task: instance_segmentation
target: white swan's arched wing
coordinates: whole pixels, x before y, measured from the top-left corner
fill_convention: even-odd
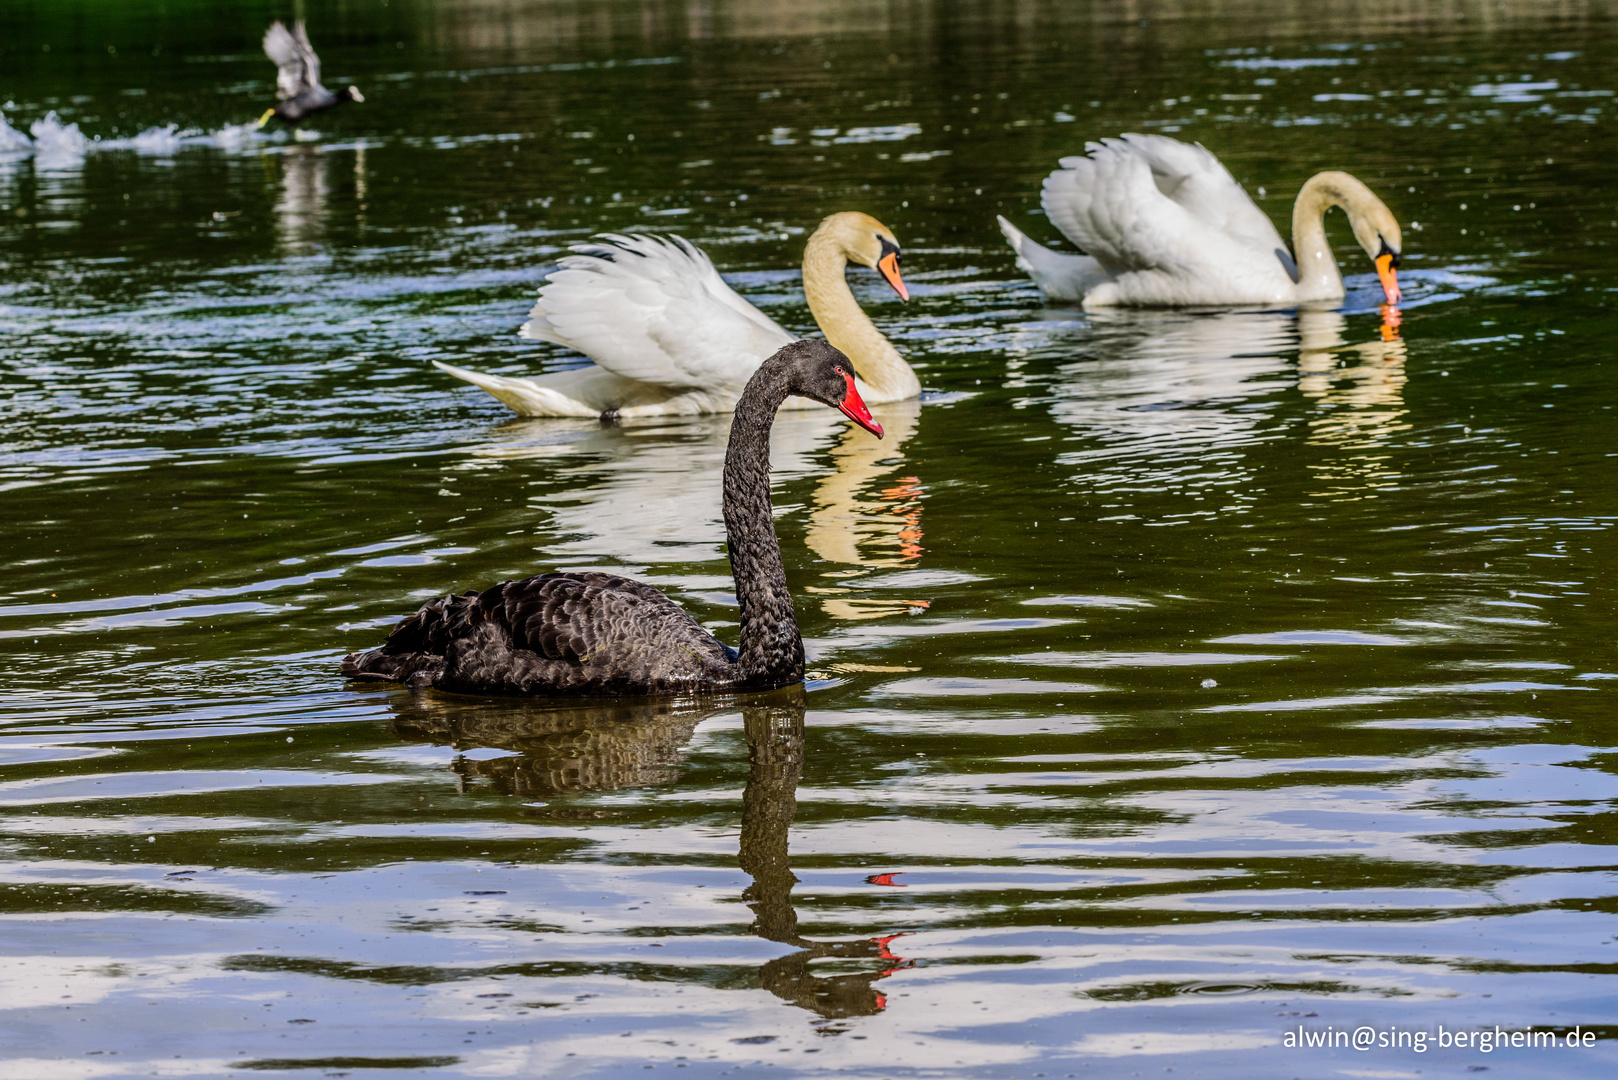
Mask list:
[[[1199,144],[1188,144],[1162,136],[1135,135],[1124,135],[1122,141],[1149,164],[1154,183],[1163,194],[1183,207],[1206,228],[1216,230],[1245,246],[1269,251],[1283,243],[1271,220],[1259,209],[1226,168],[1213,154]]]
[[[1061,159],[1061,168],[1046,178],[1041,201],[1050,219],[1068,238],[1113,274],[1156,268],[1172,272],[1184,269],[1183,240],[1196,236],[1196,221],[1186,210],[1157,190],[1147,160],[1131,153],[1115,151],[1105,144],[1091,144],[1088,156]]]
[[[683,239],[607,233],[588,244],[576,245],[548,278],[521,334],[527,337],[555,342],[585,354],[611,373],[640,382],[679,388],[742,387],[761,361],[794,337],[733,291],[701,250]]]
[[[1044,183],[1042,204],[1049,218],[1067,237],[1114,273],[1152,269],[1175,273],[1251,259],[1257,253],[1268,259],[1287,249],[1273,226],[1219,161],[1204,148],[1164,137],[1133,134],[1086,145],[1086,156],[1065,158]]]

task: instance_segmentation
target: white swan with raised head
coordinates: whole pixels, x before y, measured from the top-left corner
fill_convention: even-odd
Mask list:
[[[539,417],[632,418],[730,411],[759,363],[795,337],[725,284],[705,252],[682,238],[607,234],[573,248],[548,277],[521,335],[571,348],[596,361],[594,365],[532,377],[509,377],[476,372],[433,361],[443,371],[480,387],[522,415]],[[899,270],[900,248],[890,229],[866,213],[844,212],[828,216],[807,240],[801,274],[810,310],[826,339],[849,357],[859,372],[858,390],[873,405],[918,396],[919,378],[857,304],[844,275],[849,262],[878,270],[902,299],[909,296]]]
[[[1086,309],[1118,306],[1283,305],[1343,299],[1344,285],[1324,229],[1324,214],[1334,206],[1345,210],[1357,241],[1373,261],[1389,304],[1401,299],[1396,274],[1403,250],[1400,226],[1387,206],[1362,182],[1342,171],[1321,172],[1302,185],[1293,208],[1293,249],[1289,251],[1274,226],[1211,152],[1164,136],[1131,134],[1086,144],[1086,155],[1064,158],[1043,183],[1042,205],[1051,222],[1085,255],[1056,252],[1031,240],[1002,216],[998,223],[1017,255],[1017,263],[1052,300],[1079,300]]]

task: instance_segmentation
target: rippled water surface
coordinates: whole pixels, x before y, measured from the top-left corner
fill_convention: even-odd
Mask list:
[[[1614,728],[1615,468],[1615,10],[1607,3],[904,4],[367,2],[306,7],[329,81],[367,95],[293,137],[247,131],[274,87],[256,39],[283,7],[77,3],[0,9],[0,101],[12,138],[0,161],[0,1048],[8,1076],[571,1076],[603,1074],[937,1076],[1608,1076],[1618,1062],[1618,728]],[[875,409],[890,437],[879,444],[827,410],[784,415],[775,432],[776,518],[813,670],[807,687],[738,700],[555,706],[346,685],[335,666],[428,596],[558,567],[609,567],[653,581],[725,637],[736,621],[718,507],[723,417],[623,425],[521,419],[428,361],[521,374],[580,362],[514,333],[564,245],[603,229],[673,229],[704,246],[738,290],[790,328],[813,332],[796,269],[807,230],[844,208],[874,213],[905,242],[908,306],[859,269],[854,292],[922,376],[923,400]],[[1314,170],[1350,168],[1406,223],[1405,304],[1392,314],[1340,217],[1332,228],[1350,283],[1340,311],[1089,314],[1043,303],[998,236],[995,212],[1055,244],[1037,203],[1042,176],[1087,139],[1132,130],[1173,133],[1217,152],[1278,224]],[[1473,1032],[1594,1033],[1594,1046],[1482,1049]],[[1397,1046],[1298,1048],[1287,1041],[1364,1027]]]

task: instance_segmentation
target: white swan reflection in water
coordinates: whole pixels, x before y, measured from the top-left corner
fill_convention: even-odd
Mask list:
[[[635,568],[722,559],[724,531],[719,497],[729,424],[723,417],[675,417],[660,422],[595,428],[579,438],[557,439],[559,421],[514,421],[496,430],[504,438],[475,448],[463,468],[485,468],[494,461],[530,457],[567,458],[549,492],[530,499],[548,519],[544,532],[558,538],[538,550],[561,565],[601,565],[609,561]],[[913,568],[924,555],[922,514],[923,482],[903,453],[903,445],[914,433],[921,414],[918,399],[871,407],[886,433],[881,441],[820,414],[793,410],[779,413],[771,434],[771,464],[775,485],[815,477],[806,506],[777,505],[777,518],[802,510],[805,516],[804,542],[825,567],[822,582],[806,590],[834,620],[861,620],[925,610],[930,602],[922,597],[862,596],[858,580],[872,571]],[[730,590],[729,577],[682,580],[689,587]]]
[[[1052,416],[1082,434],[1081,445],[1061,455],[1094,490],[1119,496],[1118,509],[1125,511],[1130,494],[1181,492],[1205,504],[1184,517],[1206,516],[1246,508],[1259,464],[1248,459],[1247,448],[1287,435],[1276,414],[1294,388],[1313,404],[1305,442],[1326,452],[1307,464],[1321,486],[1314,494],[1335,499],[1367,497],[1398,479],[1391,462],[1377,450],[1393,435],[1408,428],[1403,397],[1408,349],[1400,334],[1398,309],[1385,304],[1376,338],[1351,344],[1348,319],[1335,310],[1191,312],[1113,311],[1088,313],[1082,322],[1036,323],[1017,334],[1013,348],[1012,377],[1031,385],[1026,373],[1032,356],[1058,349],[1069,358],[1078,344],[1085,356],[1059,363],[1049,383]]]
[[[481,759],[459,756],[449,765],[462,791],[484,783],[503,794],[530,800],[673,783],[678,777],[681,753],[700,721],[722,712],[741,710],[749,758],[749,776],[743,792],[737,863],[752,880],[741,895],[754,916],[749,932],[795,949],[760,966],[759,985],[780,999],[829,1019],[877,1014],[888,1004],[876,982],[912,964],[892,951],[900,933],[832,940],[802,937],[791,893],[798,880],[790,866],[789,842],[804,759],[805,691],[799,686],[743,697],[550,704],[526,699],[499,701],[464,699],[431,693],[397,694],[390,699],[395,732],[406,739],[451,746],[463,752],[483,747],[508,751],[506,756]],[[839,960],[836,975],[819,973],[809,965],[825,959]],[[589,817],[591,808],[561,809],[565,816]]]
[[[1310,419],[1308,442],[1330,452],[1321,460],[1308,463],[1318,485],[1309,494],[1334,500],[1375,497],[1377,489],[1397,486],[1400,476],[1393,458],[1376,452],[1396,434],[1410,429],[1403,393],[1407,378],[1408,348],[1400,333],[1399,309],[1384,305],[1379,337],[1366,342],[1348,343],[1346,318],[1334,311],[1300,311],[1299,390],[1316,404],[1317,414]]]

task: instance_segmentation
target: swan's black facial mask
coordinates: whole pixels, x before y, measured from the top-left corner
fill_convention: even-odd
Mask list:
[[[890,285],[904,300],[908,301],[908,291],[900,275],[899,264],[901,254],[898,246],[891,240],[879,236],[881,251],[876,267]]]

